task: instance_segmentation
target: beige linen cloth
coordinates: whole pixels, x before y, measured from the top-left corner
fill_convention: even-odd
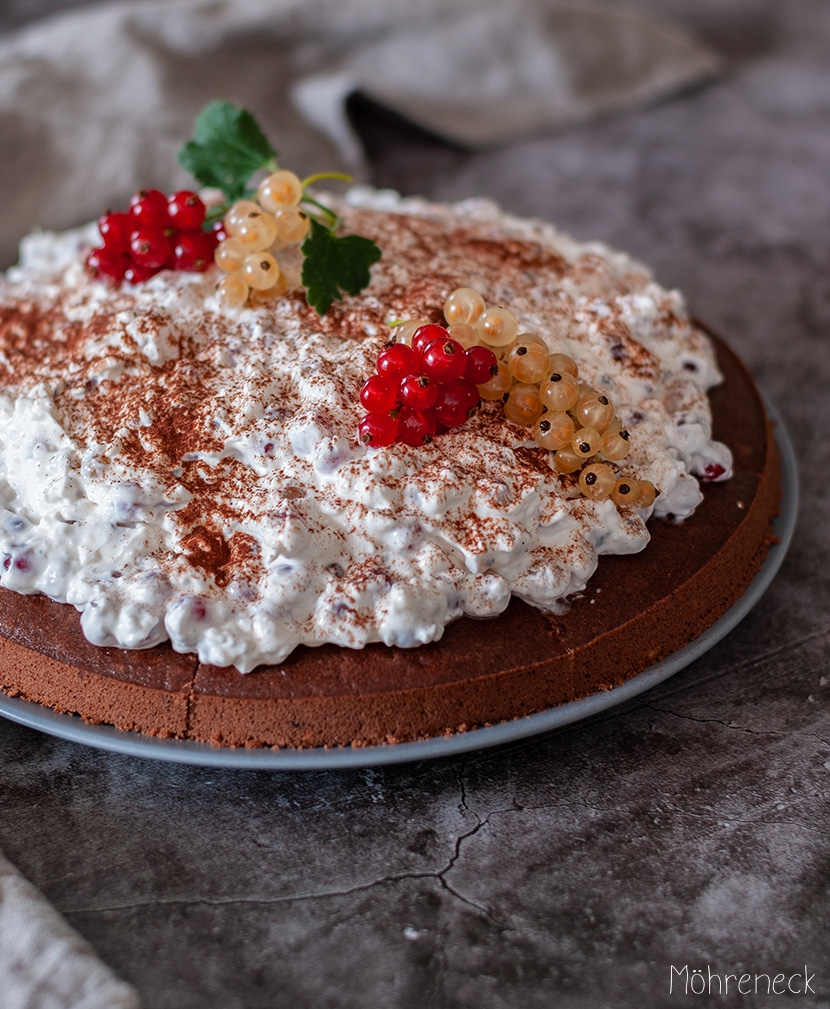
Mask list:
[[[0,1007],[6,1009],[139,1009],[139,1000],[131,987],[118,979],[96,956],[91,946],[80,937],[51,906],[33,885],[26,880],[0,854]]]
[[[190,134],[195,113],[211,98],[228,99],[252,109],[287,164],[302,174],[347,168],[361,172],[362,151],[344,110],[344,98],[357,90],[440,136],[474,148],[568,126],[660,98],[713,76],[719,63],[712,52],[677,30],[625,9],[565,0],[154,0],[89,8],[0,37],[0,190],[5,196],[0,248],[0,268],[13,261],[18,239],[35,225],[60,228],[97,217],[105,207],[121,207],[137,189],[153,185],[165,189],[189,182],[174,157]]]
[[[345,98],[358,92],[451,142],[475,148],[565,127],[662,98],[713,76],[719,67],[714,54],[680,32],[629,10],[570,0],[282,0],[153,0],[83,9],[0,37],[0,190],[4,195],[0,267],[13,263],[18,240],[35,226],[62,228],[96,217],[107,207],[122,208],[137,189],[154,185],[169,190],[189,181],[174,159],[199,109],[214,97],[245,105],[259,118],[285,164],[303,174],[344,168],[364,174],[362,149],[345,112]],[[4,1009],[125,1009],[139,1005],[135,993],[114,976],[28,882],[0,857],[0,1002]]]

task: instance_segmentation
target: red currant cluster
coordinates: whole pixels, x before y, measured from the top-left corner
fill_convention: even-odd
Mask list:
[[[358,425],[358,436],[361,442],[376,448],[398,442],[417,447],[429,441],[440,431],[462,425],[481,402],[477,386],[487,383],[498,370],[497,358],[491,350],[481,345],[465,348],[451,337],[444,327],[434,324],[424,324],[415,331],[410,345],[399,343],[385,348],[377,358],[377,374],[368,379],[360,391],[360,401],[368,412]]]
[[[140,190],[132,199],[127,212],[107,212],[97,223],[104,244],[92,250],[86,261],[87,270],[93,277],[101,277],[117,284],[125,280],[132,284],[143,282],[165,268],[187,271],[202,272],[210,265],[220,236],[202,229],[206,208],[199,196],[189,191],[179,191],[168,197],[158,190]]]

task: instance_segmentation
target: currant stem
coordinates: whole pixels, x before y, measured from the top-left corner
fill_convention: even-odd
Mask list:
[[[318,201],[304,194],[301,202],[313,205],[315,207],[325,215],[328,222],[326,225],[330,230],[335,230],[342,223],[342,219],[333,211]]]
[[[223,202],[223,203],[212,205],[206,211],[204,223],[206,225],[211,225],[221,218],[223,218],[227,212],[230,206],[230,202]]]
[[[342,173],[325,172],[312,175],[301,181],[301,185],[304,190],[309,186],[318,181],[324,179],[335,179],[350,182],[352,181],[352,176]]]

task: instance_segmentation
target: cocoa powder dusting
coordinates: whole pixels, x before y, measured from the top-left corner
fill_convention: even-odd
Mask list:
[[[44,304],[32,300],[0,305],[0,371],[4,384],[13,385],[47,377],[76,359],[79,351],[88,340],[107,332],[111,325],[111,317],[107,312],[84,322],[67,319],[65,308],[68,296],[62,295]]]
[[[192,564],[214,575],[217,585],[221,586],[227,583],[227,579],[225,569],[231,557],[231,552],[229,546],[220,533],[210,531],[203,525],[196,525],[191,533],[181,539],[182,551]]]

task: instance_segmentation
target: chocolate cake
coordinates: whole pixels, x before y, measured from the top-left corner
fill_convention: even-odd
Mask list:
[[[18,270],[0,296],[0,397],[0,479],[18,488],[4,497],[0,614],[0,688],[11,694],[124,729],[228,745],[291,747],[391,743],[458,731],[539,711],[616,685],[698,636],[741,595],[765,556],[781,490],[775,443],[753,381],[728,347],[716,339],[717,364],[705,334],[687,318],[679,296],[656,287],[644,267],[599,245],[580,246],[536,222],[517,222],[479,203],[450,209],[385,198],[344,209],[354,230],[373,236],[385,250],[370,288],[319,320],[291,290],[277,307],[224,311],[210,300],[215,278],[153,279],[135,293],[84,280],[73,266],[89,238],[70,235],[63,254]],[[506,304],[553,345],[580,357],[580,375],[609,393],[632,436],[631,454],[616,467],[625,478],[652,479],[662,494],[648,507],[626,509],[581,497],[575,476],[555,472],[548,454],[502,416],[500,403],[485,403],[467,424],[417,448],[365,449],[355,439],[357,391],[389,336],[389,319],[438,320],[445,297],[464,283],[484,290],[491,304]]]

